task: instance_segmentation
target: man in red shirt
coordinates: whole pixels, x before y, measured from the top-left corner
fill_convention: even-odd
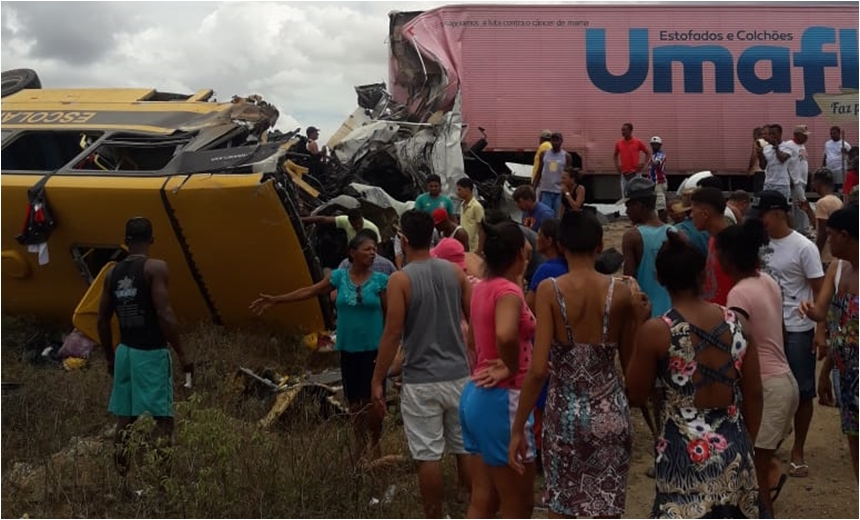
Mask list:
[[[706,301],[726,307],[728,294],[734,284],[733,280],[723,270],[716,255],[715,244],[715,237],[729,225],[725,216],[726,203],[722,190],[712,187],[702,187],[695,190],[691,197],[691,216],[694,225],[698,230],[708,232],[709,236],[705,275],[705,282],[703,288],[703,296]]]
[[[616,169],[621,176],[621,189],[622,197],[625,192],[626,184],[642,171],[651,158],[651,152],[641,141],[632,136],[633,126],[630,122],[622,124],[622,138],[616,143],[614,151],[614,160]],[[645,153],[645,159],[640,161],[641,153]]]

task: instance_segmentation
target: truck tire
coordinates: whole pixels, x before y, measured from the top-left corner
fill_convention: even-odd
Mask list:
[[[2,72],[2,78],[0,78],[0,83],[2,83],[2,98],[18,92],[24,89],[37,89],[41,88],[41,83],[36,71],[29,69],[17,69]]]

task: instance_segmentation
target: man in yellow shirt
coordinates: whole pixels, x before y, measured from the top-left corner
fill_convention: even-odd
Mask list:
[[[531,178],[533,184],[540,167],[540,157],[543,152],[552,148],[551,141],[552,132],[549,130],[543,130],[540,135],[539,146],[534,157],[533,168]]]
[[[482,252],[478,250],[479,240],[479,227],[484,217],[484,209],[474,196],[474,182],[468,176],[457,180],[457,196],[462,200],[460,216],[460,223],[464,230],[468,233],[469,245],[469,250],[479,254]]]
[[[378,227],[372,222],[364,217],[360,208],[354,208],[348,211],[347,215],[333,216],[311,216],[302,218],[303,223],[308,224],[316,224],[333,225],[345,231],[347,236],[347,242],[351,241],[360,230],[369,229],[375,232],[377,237],[381,237]]]

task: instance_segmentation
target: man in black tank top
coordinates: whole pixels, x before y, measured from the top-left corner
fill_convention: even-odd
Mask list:
[[[121,475],[125,476],[128,470],[124,446],[128,427],[143,413],[150,413],[156,420],[158,437],[169,445],[173,430],[173,393],[171,360],[168,343],[175,349],[184,372],[190,374],[193,368],[182,348],[177,329],[177,319],[169,301],[167,265],[164,261],[147,257],[153,240],[152,225],[148,219],[136,216],[126,223],[125,241],[130,255],[107,272],[99,309],[98,328],[101,345],[105,348],[108,370],[114,380],[109,405],[109,412],[117,416],[116,447],[116,464]],[[114,353],[110,321],[115,312],[120,325],[120,343]]]

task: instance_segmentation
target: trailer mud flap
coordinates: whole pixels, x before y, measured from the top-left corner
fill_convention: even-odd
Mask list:
[[[278,306],[259,319],[250,313],[248,306],[260,293],[279,294],[313,284],[319,277],[319,271],[305,255],[307,244],[300,226],[298,231],[272,180],[259,184],[260,175],[200,175],[171,178],[165,185],[163,193],[181,227],[184,247],[194,260],[194,266],[205,286],[209,301],[223,324],[228,327],[259,325],[261,320],[279,329],[311,332],[326,329],[326,322],[321,302],[317,300]]]

